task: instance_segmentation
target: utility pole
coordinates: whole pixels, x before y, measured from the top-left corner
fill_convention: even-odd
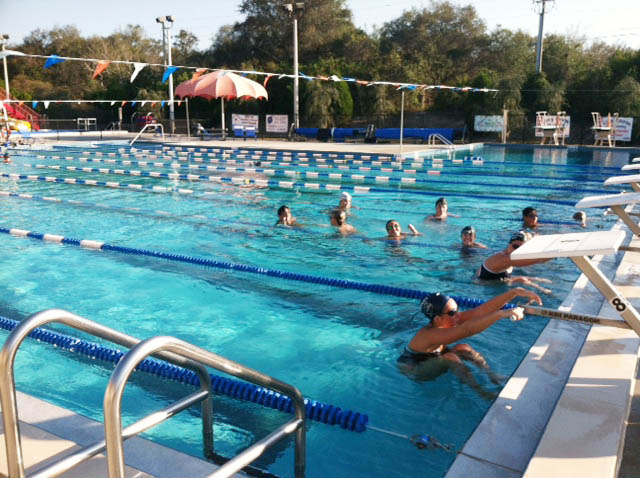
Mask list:
[[[293,51],[294,73],[293,112],[293,120],[295,128],[299,128],[299,83],[298,60],[298,21],[301,17],[304,10],[304,2],[295,2],[295,0],[291,0],[291,2],[282,6],[289,14],[289,15],[293,20]]]
[[[534,10],[538,13],[540,17],[539,22],[539,26],[537,46],[536,51],[536,73],[541,73],[542,69],[543,43],[543,33],[544,17],[545,13],[551,9],[552,7],[546,8],[546,2],[551,4],[556,0],[533,0],[533,6]]]

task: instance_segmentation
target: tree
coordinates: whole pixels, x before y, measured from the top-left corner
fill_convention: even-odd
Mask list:
[[[616,85],[611,94],[610,106],[612,111],[617,112],[622,116],[640,116],[640,84],[630,76],[626,76]]]

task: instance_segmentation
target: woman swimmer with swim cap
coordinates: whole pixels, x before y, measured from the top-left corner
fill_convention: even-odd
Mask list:
[[[421,379],[433,379],[449,369],[458,375],[460,379],[482,394],[487,394],[478,384],[463,361],[468,361],[486,371],[493,382],[499,384],[501,380],[491,372],[485,359],[468,344],[450,344],[482,332],[500,319],[509,318],[514,321],[522,320],[525,310],[521,307],[506,309],[501,308],[516,297],[523,297],[542,306],[542,300],[536,293],[518,286],[470,310],[460,311],[455,300],[440,293],[433,293],[426,296],[421,304],[421,310],[430,322],[419,330],[411,340],[398,360],[398,366],[404,372]]]

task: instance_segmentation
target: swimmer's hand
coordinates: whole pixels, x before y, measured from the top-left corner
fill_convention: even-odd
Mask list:
[[[527,289],[520,287],[516,287],[518,288],[512,289],[516,294],[517,297],[523,297],[529,299],[529,303],[535,303],[540,306],[542,305],[542,301],[539,295]]]
[[[420,234],[417,230],[412,224],[408,224],[408,229],[415,235],[420,235]]]
[[[524,308],[520,307],[516,307],[511,309],[506,309],[509,314],[508,316],[511,321],[519,321],[523,319],[524,317]]]

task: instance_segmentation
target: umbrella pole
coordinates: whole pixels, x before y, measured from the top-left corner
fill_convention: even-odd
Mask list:
[[[186,112],[187,128],[187,137],[190,137],[190,130],[189,111],[189,101],[188,97],[186,98],[185,99]]]
[[[223,138],[226,138],[225,116],[224,107],[224,97],[221,97],[221,125],[223,133]]]

